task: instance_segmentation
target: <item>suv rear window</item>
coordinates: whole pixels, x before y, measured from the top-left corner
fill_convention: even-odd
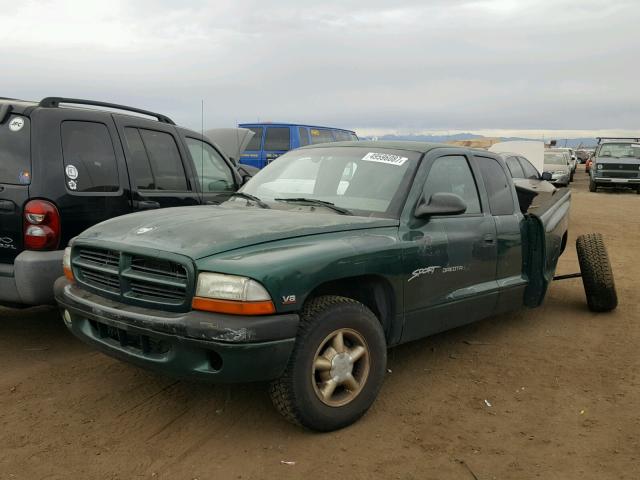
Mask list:
[[[0,183],[13,184],[30,184],[30,120],[26,117],[12,115],[7,121],[0,125]]]
[[[70,190],[80,192],[114,192],[119,190],[119,181],[114,148],[108,128],[102,123],[79,121],[63,121],[61,128],[62,146],[64,163],[67,174],[67,185]]]

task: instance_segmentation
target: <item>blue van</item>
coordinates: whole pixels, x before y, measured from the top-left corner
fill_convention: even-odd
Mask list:
[[[258,168],[262,168],[287,151],[303,146],[338,141],[346,141],[359,140],[354,131],[335,128],[295,124],[279,123],[272,123],[244,123],[237,126],[253,131],[254,135],[240,158],[240,163]]]

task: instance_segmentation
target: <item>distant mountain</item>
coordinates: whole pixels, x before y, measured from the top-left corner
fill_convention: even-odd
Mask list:
[[[446,143],[459,140],[473,140],[487,138],[483,136],[470,133],[461,133],[450,135],[388,135],[373,137],[360,137],[363,139],[376,139],[380,141],[419,141],[439,143]],[[557,146],[574,148],[583,147],[592,147],[596,145],[598,141],[594,138],[574,138],[572,139],[557,139]],[[511,137],[500,137],[500,141],[510,141],[533,140],[529,138]],[[544,140],[547,142],[551,139],[548,138]]]

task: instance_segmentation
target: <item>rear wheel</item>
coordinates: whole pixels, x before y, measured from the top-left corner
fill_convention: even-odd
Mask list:
[[[312,300],[304,307],[295,346],[284,374],[270,385],[270,395],[275,406],[281,414],[292,422],[317,431],[331,431],[350,425],[364,415],[375,399],[382,384],[386,367],[386,343],[383,330],[377,318],[366,306],[352,299],[336,296],[323,296]]]
[[[602,235],[598,233],[591,233],[579,236],[576,242],[577,253],[584,287],[588,305],[590,310],[597,312],[603,312],[610,311],[616,308],[618,302],[617,297],[612,270]]]

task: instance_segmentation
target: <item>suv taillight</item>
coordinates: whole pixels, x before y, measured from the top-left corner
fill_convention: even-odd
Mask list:
[[[50,202],[42,200],[31,200],[24,206],[24,245],[25,249],[34,250],[53,250],[58,247],[60,239],[60,218],[59,213],[55,205]]]

